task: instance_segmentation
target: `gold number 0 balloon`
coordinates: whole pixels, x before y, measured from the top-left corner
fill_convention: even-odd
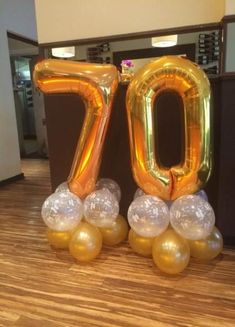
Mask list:
[[[69,61],[48,59],[36,64],[34,72],[34,81],[36,86],[43,92],[47,94],[58,93],[74,93],[79,95],[83,98],[86,108],[86,114],[82,130],[80,135],[71,170],[68,180],[69,187],[72,192],[83,198],[94,189],[98,173],[101,160],[102,149],[108,124],[111,111],[112,102],[118,83],[118,72],[114,65],[101,65]]]
[[[212,165],[211,158],[210,121],[210,89],[209,82],[204,72],[191,62],[186,59],[174,56],[166,56],[146,65],[138,71],[129,85],[127,93],[126,101],[129,129],[130,144],[133,175],[138,185],[147,193],[158,196],[166,200],[172,199],[173,200],[182,195],[196,192],[199,189],[205,184],[209,177]],[[155,98],[163,91],[175,91],[180,95],[183,101],[184,107],[185,141],[185,150],[184,161],[177,166],[167,169],[161,166],[160,162],[155,154],[153,112]]]

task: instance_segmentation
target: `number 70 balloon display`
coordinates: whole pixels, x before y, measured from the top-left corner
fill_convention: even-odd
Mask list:
[[[128,213],[128,219],[131,226],[131,247],[138,250],[137,243],[141,237],[146,240],[155,262],[160,269],[168,273],[176,273],[182,271],[188,263],[193,241],[212,237],[214,222],[214,213],[208,202],[193,194],[203,187],[209,178],[212,166],[210,112],[210,89],[209,82],[205,74],[198,66],[186,59],[174,56],[166,56],[146,65],[136,73],[127,90],[126,102],[129,130],[131,160],[133,175],[136,182],[146,195],[136,199],[130,206]],[[34,78],[36,86],[46,94],[57,93],[75,93],[82,97],[87,110],[68,181],[68,189],[56,193],[46,200],[42,209],[43,219],[49,227],[48,238],[52,245],[60,245],[61,238],[65,237],[72,255],[80,261],[88,261],[97,256],[100,251],[102,243],[102,234],[104,243],[108,235],[112,234],[111,239],[116,237],[121,242],[127,235],[127,225],[123,217],[118,214],[118,200],[107,185],[100,189],[96,189],[96,182],[102,155],[102,150],[112,108],[112,103],[119,80],[118,71],[114,65],[101,65],[60,60],[45,60],[35,65]],[[185,150],[183,161],[178,165],[168,169],[162,166],[158,157],[155,153],[154,134],[155,126],[153,121],[154,101],[162,92],[175,91],[182,99],[184,108]],[[168,246],[168,253],[164,253],[164,242],[173,242],[172,249]],[[175,200],[170,211],[163,200]],[[190,194],[188,201],[176,205],[177,201]],[[220,236],[218,248],[215,257],[222,248]],[[63,204],[60,209],[55,205],[56,201]],[[168,231],[169,220],[174,230]],[[204,216],[197,219],[199,210]],[[171,259],[171,264],[163,258]],[[86,222],[81,221],[84,214]],[[86,233],[88,242],[83,238]],[[161,237],[163,241],[156,242]],[[189,245],[187,238],[191,240]]]

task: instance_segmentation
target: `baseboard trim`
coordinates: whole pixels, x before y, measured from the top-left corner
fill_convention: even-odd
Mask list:
[[[22,173],[17,175],[16,175],[7,179],[0,181],[0,186],[3,186],[8,184],[19,180],[24,179],[24,174]]]

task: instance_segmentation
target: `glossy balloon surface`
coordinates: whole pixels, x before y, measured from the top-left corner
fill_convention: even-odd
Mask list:
[[[65,93],[73,93],[81,96],[84,102],[86,110],[86,114],[83,126],[81,131],[68,180],[69,187],[72,192],[83,198],[94,190],[102,156],[102,151],[111,111],[113,98],[118,84],[118,75],[117,68],[113,65],[98,64],[65,60],[51,59],[41,61],[35,66],[34,75],[34,83],[40,90],[46,94]]]
[[[99,229],[102,235],[103,241],[103,242],[105,245],[109,245],[111,246],[116,245],[120,243],[126,239],[128,234],[129,228],[126,219],[120,215],[116,218],[116,219],[112,225],[112,227],[104,228],[99,228]]]
[[[187,266],[189,262],[190,256],[190,249],[188,244],[186,240],[184,239],[173,230],[169,229],[158,237],[154,239],[152,250],[153,259],[158,268],[162,271],[169,274],[177,274],[184,270]]]
[[[89,224],[85,222],[81,222],[73,234],[69,245],[69,250],[72,256],[79,261],[84,262],[90,261],[97,257],[99,254],[101,250],[102,246],[102,236],[98,228]]]
[[[194,193],[204,186],[209,178],[212,166],[212,154],[210,116],[210,88],[209,81],[206,75],[200,67],[187,59],[177,56],[164,56],[159,59],[147,64],[137,72],[129,85],[127,92],[126,101],[129,129],[131,159],[133,175],[137,184],[145,193],[158,196],[165,200],[173,200],[182,195]],[[160,159],[155,153],[155,143],[154,130],[158,127],[154,125],[154,103],[157,97],[163,92],[169,92],[167,91],[176,92],[182,99],[184,108],[185,140],[185,151],[180,164],[167,169],[161,165]]]
[[[201,240],[197,240],[193,241],[194,240],[188,240],[188,243],[190,247],[191,256],[201,260],[210,260],[214,258],[220,254],[223,249],[223,238],[218,228],[214,227],[210,235],[206,238]]]
[[[130,229],[128,237],[129,244],[133,251],[141,255],[146,256],[151,256],[152,252],[152,246],[154,238],[146,237],[141,236],[136,233],[133,229]]]
[[[58,231],[53,231],[55,230],[48,229],[46,234],[49,244],[55,248],[60,249],[68,249],[70,240],[71,238],[71,232],[69,231],[62,232]]]

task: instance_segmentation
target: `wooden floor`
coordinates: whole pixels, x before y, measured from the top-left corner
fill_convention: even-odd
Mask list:
[[[189,267],[178,276],[171,277],[160,273],[151,260],[135,255],[126,244],[112,248],[104,248],[99,258],[88,264],[77,264],[66,251],[56,251],[51,249],[45,238],[45,227],[40,217],[40,209],[43,201],[50,193],[48,165],[48,161],[32,160],[25,160],[22,164],[26,179],[0,188],[0,326],[49,327],[53,326],[106,327],[118,326],[123,327],[201,326],[212,327],[235,326],[235,250],[225,249],[222,255],[210,263],[202,263],[192,260]]]

